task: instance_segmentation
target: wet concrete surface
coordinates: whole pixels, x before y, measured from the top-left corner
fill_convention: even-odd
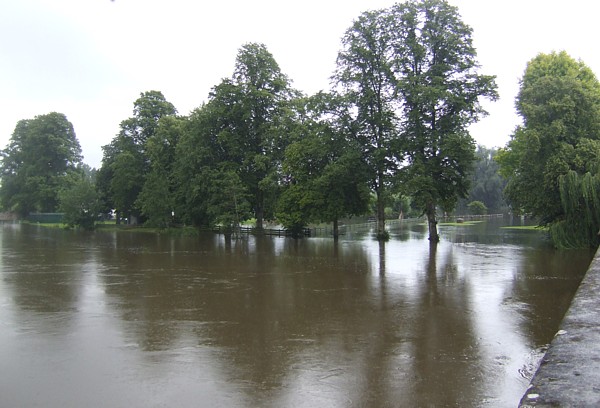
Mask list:
[[[600,407],[600,401],[600,252],[598,252],[576,294],[572,304],[547,352],[543,358],[540,367],[520,403],[520,407]]]

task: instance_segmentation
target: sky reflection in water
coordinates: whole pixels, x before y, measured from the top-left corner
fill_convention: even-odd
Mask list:
[[[549,248],[538,232],[499,229],[499,221],[469,226],[441,226],[442,243],[430,249],[423,226],[409,223],[392,229],[392,239],[382,246],[366,233],[349,230],[337,244],[331,238],[291,239],[252,236],[228,242],[222,236],[174,237],[135,233],[78,233],[20,225],[0,228],[0,406],[19,406],[270,407],[427,406],[516,406],[546,344],[551,340],[593,254],[588,251],[556,251]]]

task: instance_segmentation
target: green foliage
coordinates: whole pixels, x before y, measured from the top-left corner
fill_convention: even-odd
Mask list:
[[[383,232],[384,210],[389,191],[399,174],[403,190],[430,219],[430,239],[437,241],[436,220],[436,209],[439,205],[445,210],[453,208],[458,198],[466,196],[469,185],[469,174],[474,158],[475,143],[465,129],[485,113],[478,100],[483,97],[493,99],[497,97],[494,77],[477,74],[476,50],[472,46],[471,29],[461,21],[457,9],[442,0],[413,0],[378,11],[364,13],[347,32],[343,40],[344,49],[339,54],[336,78],[355,107],[356,115],[356,134],[364,150],[364,156],[370,170],[371,187],[377,196],[378,231]]]
[[[262,228],[264,218],[272,218],[280,188],[281,165],[285,148],[289,143],[292,100],[296,93],[291,88],[289,79],[283,74],[275,60],[264,45],[251,43],[243,46],[239,51],[231,79],[225,79],[211,90],[209,102],[197,110],[190,116],[190,125],[180,144],[182,148],[177,150],[176,177],[177,193],[186,208],[184,212],[187,220],[196,223],[232,223],[232,196],[221,189],[232,186],[239,200],[238,213],[246,215],[242,210],[248,202],[252,210],[258,228]],[[220,197],[227,200],[227,205],[216,204]],[[197,174],[203,174],[203,178],[198,178]]]
[[[472,214],[475,215],[484,215],[488,213],[488,209],[484,203],[480,201],[471,201],[467,206]]]
[[[121,151],[114,159],[110,166],[112,177],[110,184],[110,191],[115,208],[120,212],[122,216],[128,217],[131,215],[137,215],[138,213],[135,203],[142,189],[145,177],[144,166],[144,158],[139,152],[133,151]]]
[[[262,228],[264,218],[270,218],[277,198],[279,173],[285,148],[289,142],[285,127],[286,117],[291,99],[298,93],[291,88],[289,78],[282,73],[279,66],[272,55],[263,44],[249,43],[241,48],[236,59],[235,67],[231,82],[227,87],[227,96],[234,96],[233,102],[239,109],[230,113],[228,108],[231,104],[221,111],[224,115],[221,119],[220,137],[225,141],[229,161],[240,165],[239,176],[250,198],[258,228]],[[218,103],[222,100],[218,89],[212,94],[213,103]]]
[[[465,213],[467,210],[467,204],[473,201],[481,201],[488,209],[488,213],[497,214],[507,212],[508,208],[503,196],[503,191],[506,185],[506,181],[500,174],[500,168],[498,163],[495,159],[498,154],[498,150],[494,148],[490,149],[478,145],[475,153],[476,159],[472,176],[471,186],[467,198],[459,200],[457,208],[457,213]]]
[[[287,228],[291,229],[301,227],[310,221],[319,222],[333,222],[335,226],[338,219],[366,213],[370,197],[367,181],[368,175],[361,153],[361,148],[344,125],[347,116],[346,107],[340,98],[322,92],[305,100],[309,117],[305,117],[302,123],[296,126],[295,141],[285,150],[285,160],[283,164],[287,188],[283,192],[279,204],[277,218]]]
[[[310,220],[311,210],[310,204],[312,191],[310,191],[308,186],[304,184],[291,184],[282,193],[278,202],[277,219],[282,226],[294,233],[298,233],[307,225]]]
[[[70,227],[79,227],[88,230],[93,230],[101,208],[99,198],[93,181],[91,177],[82,171],[78,174],[73,173],[70,177],[71,179],[67,186],[60,190],[59,195],[60,209],[64,214],[63,222]]]
[[[421,214],[413,208],[412,201],[413,201],[411,197],[397,193],[391,196],[391,202],[390,213],[385,215],[389,218],[408,218],[417,217]]]
[[[397,92],[393,70],[394,60],[393,55],[393,38],[387,10],[378,10],[363,13],[346,32],[342,40],[342,49],[337,56],[337,69],[334,75],[334,79],[354,109],[355,114],[350,128],[357,142],[362,148],[362,161],[367,165],[369,186],[376,194],[377,230],[379,234],[383,234],[385,227],[385,208],[394,177],[398,170],[398,165],[402,158],[402,152],[398,145],[398,118],[396,114],[402,102],[396,98]]]
[[[564,52],[547,54],[540,54],[529,62],[521,83],[521,87],[517,100],[517,108],[525,123],[515,131],[506,147],[500,151],[497,158],[503,175],[509,180],[504,193],[515,212],[528,213],[539,218],[542,225],[551,226],[550,231],[556,246],[581,246],[594,245],[594,237],[598,229],[589,217],[581,217],[575,214],[583,210],[580,202],[592,199],[594,189],[586,190],[581,188],[588,180],[586,173],[594,174],[592,163],[598,158],[600,131],[600,84],[589,68],[583,62],[574,60]],[[585,190],[590,194],[587,198],[580,196]]]
[[[167,228],[172,222],[172,214],[174,207],[173,197],[171,193],[170,185],[167,174],[158,171],[151,171],[146,179],[142,190],[138,196],[136,206],[140,208],[142,214],[148,218],[145,224],[152,227]]]
[[[37,116],[33,119],[22,120],[18,122],[8,145],[2,152],[0,199],[3,209],[18,212],[22,217],[33,211],[48,212],[55,212],[58,207],[58,192],[68,180],[69,174],[76,171],[77,166],[81,163],[81,150],[72,125],[63,114],[54,112],[48,114]]]
[[[563,218],[551,224],[550,233],[556,247],[569,248],[598,247],[600,242],[600,167],[598,161],[592,166],[591,171],[581,174],[571,170],[565,175],[559,177],[560,196],[564,214]],[[598,152],[600,158],[600,148]]]
[[[394,44],[394,54],[397,61],[399,84],[399,91],[404,101],[403,135],[405,140],[405,156],[409,164],[403,174],[404,188],[410,192],[415,204],[428,216],[430,240],[437,241],[436,221],[436,207],[440,207],[445,211],[453,210],[459,197],[465,197],[468,192],[475,147],[473,140],[466,130],[468,125],[478,120],[485,113],[478,100],[483,97],[495,100],[497,96],[494,77],[478,74],[478,66],[471,38],[471,29],[461,21],[457,9],[444,1],[428,0],[424,1],[411,1],[396,5],[392,9],[398,41]]]
[[[205,182],[202,187],[206,195],[206,212],[212,223],[220,225],[234,229],[239,227],[241,221],[250,217],[250,206],[247,197],[246,191],[240,178],[234,168],[225,163],[214,169],[207,169],[204,175]]]
[[[146,142],[146,156],[149,161],[150,170],[146,177],[141,191],[136,200],[135,207],[140,209],[142,215],[147,218],[145,225],[166,228],[174,221],[175,197],[176,186],[173,173],[176,157],[176,148],[186,128],[187,123],[185,119],[172,116],[164,116],[159,119],[153,134]]]
[[[119,132],[113,139],[110,144],[103,147],[104,154],[99,176],[98,190],[103,202],[104,209],[114,208],[120,216],[128,217],[140,215],[138,197],[142,191],[147,176],[150,171],[149,142],[158,130],[160,119],[176,115],[175,107],[165,99],[160,91],[149,91],[142,94],[134,103],[133,116],[121,122]],[[169,160],[167,154],[165,160]],[[148,199],[148,193],[144,196]]]

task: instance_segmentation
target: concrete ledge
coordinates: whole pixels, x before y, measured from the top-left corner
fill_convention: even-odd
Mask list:
[[[600,248],[596,254],[563,320],[559,331],[551,343],[527,391],[521,401],[519,407],[600,407]]]

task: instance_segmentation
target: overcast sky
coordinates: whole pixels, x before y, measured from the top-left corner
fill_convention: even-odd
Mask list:
[[[232,73],[237,50],[246,42],[263,42],[296,88],[308,94],[327,89],[343,33],[363,11],[390,6],[396,2],[391,0],[222,0],[216,1],[168,0],[0,0],[0,149],[6,146],[18,121],[54,111],[64,113],[73,124],[84,154],[84,162],[94,167],[100,167],[102,155],[101,146],[108,144],[118,131],[120,122],[132,115],[133,103],[143,91],[159,90],[184,116],[207,100],[210,89]],[[600,2],[589,0],[450,0],[459,10],[464,22],[474,29],[473,37],[482,73],[496,75],[501,100],[486,106],[490,114],[469,130],[477,142],[488,147],[504,146],[519,120],[514,111],[514,100],[526,63],[539,53],[563,50],[586,63],[598,76],[600,72],[599,29]]]

